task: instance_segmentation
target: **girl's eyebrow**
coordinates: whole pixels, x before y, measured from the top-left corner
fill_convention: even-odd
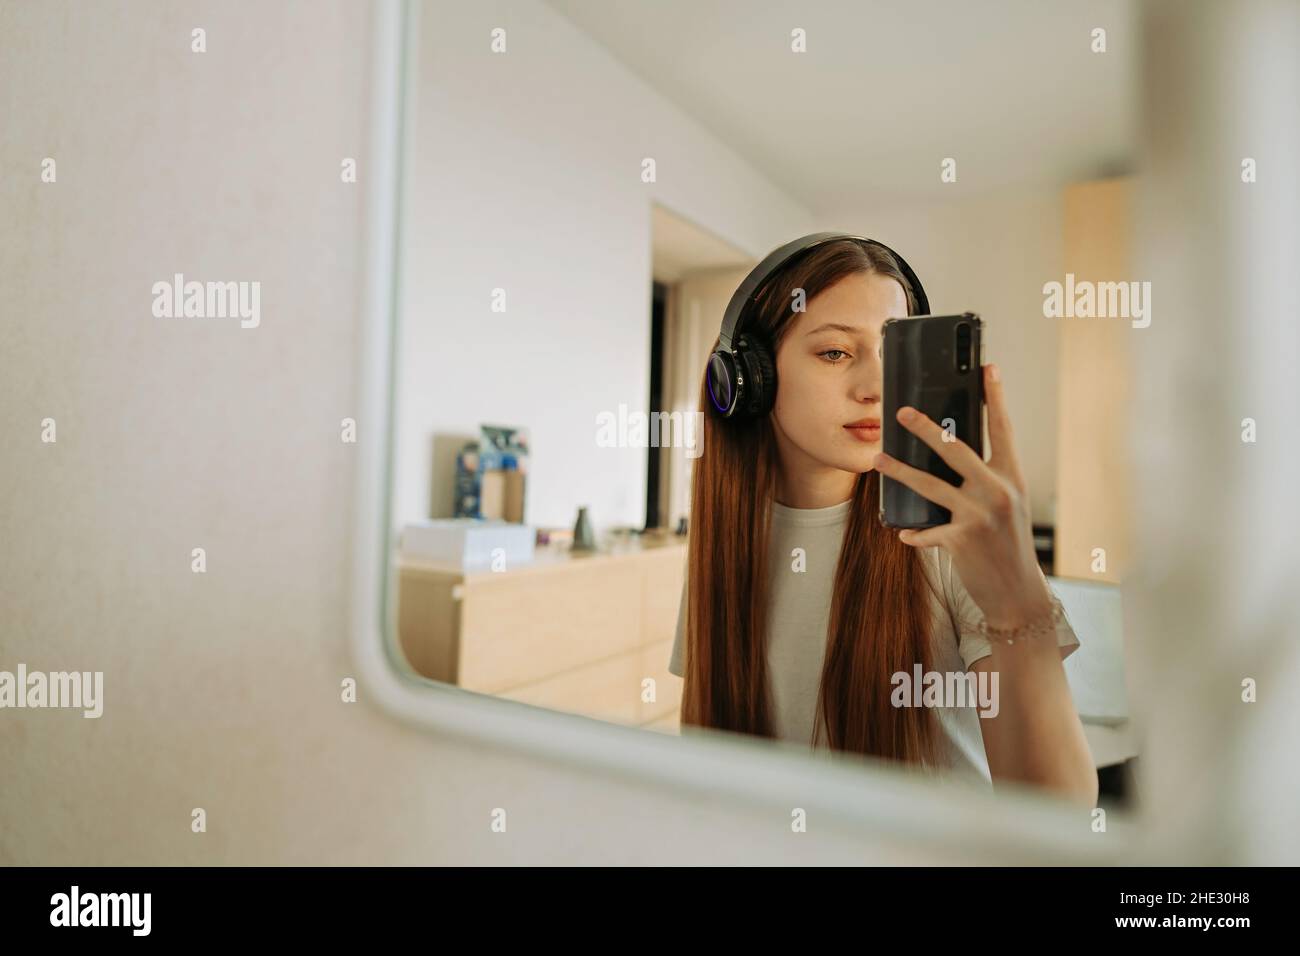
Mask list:
[[[842,331],[847,333],[856,335],[862,333],[861,329],[846,325],[837,323],[826,323],[806,333],[807,337],[824,331],[831,330]]]

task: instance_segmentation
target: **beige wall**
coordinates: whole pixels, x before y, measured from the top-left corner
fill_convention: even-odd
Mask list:
[[[1059,318],[1060,366],[1058,468],[1059,501],[1056,546],[1056,573],[1062,576],[1119,583],[1130,558],[1131,539],[1128,477],[1130,469],[1126,430],[1119,426],[1132,416],[1130,343],[1133,335],[1141,333],[1124,318]],[[1074,274],[1076,282],[1132,282],[1129,228],[1132,180],[1120,178],[1070,186],[1065,192],[1065,272]]]
[[[368,703],[340,704],[339,681],[351,672],[345,618],[355,448],[339,441],[339,421],[356,408],[361,188],[339,183],[340,157],[355,156],[365,165],[366,7],[340,3],[1,3],[0,84],[11,106],[0,129],[0,308],[5,346],[0,352],[0,499],[0,668],[104,670],[106,709],[98,721],[55,710],[0,710],[0,864],[683,862],[868,861],[896,858],[887,843],[824,826],[792,841],[787,812],[775,815],[427,735],[395,724]],[[225,321],[153,319],[150,285],[178,270],[202,278],[262,281],[262,326],[242,331]],[[511,810],[508,836],[489,832],[489,812],[498,805]],[[189,30],[207,28],[208,53],[189,53]],[[57,158],[58,183],[39,183],[40,160]],[[207,548],[207,574],[190,572],[191,548]],[[40,443],[40,421],[57,418],[57,444]],[[208,833],[189,832],[193,807],[208,811]]]

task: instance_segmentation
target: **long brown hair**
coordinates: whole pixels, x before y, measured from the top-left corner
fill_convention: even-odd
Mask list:
[[[748,422],[723,421],[710,411],[706,378],[701,384],[700,407],[706,410],[701,455],[694,463],[689,541],[685,668],[681,723],[772,737],[766,649],[768,551],[778,452],[769,415]],[[824,730],[828,748],[898,760],[927,770],[938,762],[939,730],[931,708],[891,706],[892,675],[901,671],[911,676],[916,662],[928,673],[932,664],[927,583],[920,553],[878,522],[878,476],[874,469],[858,476],[836,571],[825,656],[815,717],[815,741]],[[750,310],[744,327],[769,343],[773,356],[792,325],[792,290],[803,288],[806,303],[847,275],[873,272],[896,279],[906,291],[909,315],[916,311],[915,293],[892,255],[877,246],[839,239],[813,249],[774,275]]]

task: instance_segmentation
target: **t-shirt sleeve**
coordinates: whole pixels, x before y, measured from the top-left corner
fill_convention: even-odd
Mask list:
[[[982,612],[966,590],[952,563],[951,555],[939,548],[944,572],[945,587],[953,615],[959,652],[967,670],[976,661],[992,654],[992,648],[987,638],[978,633],[978,624],[982,617]],[[1078,648],[1080,641],[1067,617],[1063,613],[1056,627],[1056,644],[1063,649],[1062,658],[1068,657]],[[1037,571],[1051,594],[1053,600],[1059,603],[1059,598],[1040,567]]]
[[[669,672],[679,677],[684,677],[685,621],[687,610],[687,575],[684,573],[675,636],[668,667]]]

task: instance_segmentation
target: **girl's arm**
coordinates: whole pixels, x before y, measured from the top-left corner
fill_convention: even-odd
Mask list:
[[[952,512],[950,523],[919,531],[900,531],[900,540],[916,547],[940,546],[951,555],[954,568],[990,628],[1013,629],[1051,616],[1054,603],[1033,548],[1029,499],[996,366],[983,366],[991,448],[987,463],[962,441],[946,440],[942,428],[922,413],[906,407],[899,410],[898,419],[949,464],[963,479],[960,487],[880,454],[874,468]],[[972,670],[997,672],[1000,708],[996,717],[980,719],[991,774],[996,778],[1042,784],[1092,807],[1097,797],[1097,777],[1091,754],[1073,703],[1055,640],[1031,639],[1009,643],[993,641],[993,654],[975,662]]]
[[[1098,778],[1091,753],[1069,691],[1061,659],[1066,650],[1053,644],[1030,642],[1007,646],[994,642],[992,654],[973,663],[972,672],[998,672],[998,708],[996,716],[979,719],[990,772],[994,780],[1008,780],[1046,787],[1089,808],[1097,806]]]

